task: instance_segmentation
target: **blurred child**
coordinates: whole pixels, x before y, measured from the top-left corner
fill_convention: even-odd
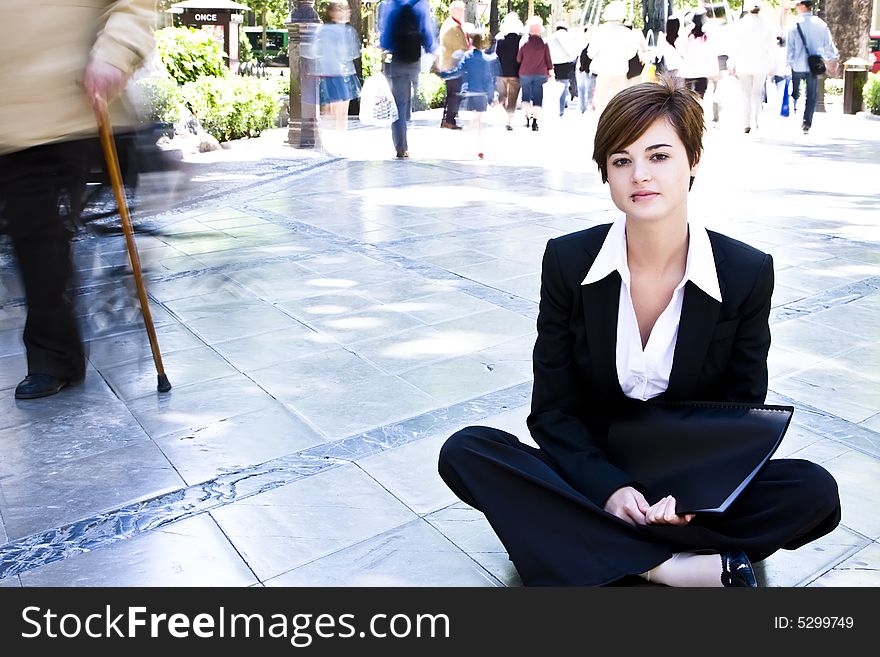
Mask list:
[[[482,116],[487,111],[489,103],[494,100],[496,81],[499,71],[498,56],[486,54],[483,50],[488,43],[484,33],[479,32],[469,35],[472,47],[452,69],[442,71],[434,70],[443,79],[459,76],[463,78],[461,94],[462,100],[461,109],[472,111],[473,125],[476,129],[477,155],[480,160],[485,156],[482,149]]]
[[[360,57],[360,42],[356,31],[348,23],[351,16],[351,10],[347,0],[329,2],[327,9],[328,22],[321,25],[315,39],[315,74],[319,79],[319,100],[322,110],[334,118],[335,129],[342,131],[346,130],[349,104],[351,99],[359,97],[360,87],[353,62]]]

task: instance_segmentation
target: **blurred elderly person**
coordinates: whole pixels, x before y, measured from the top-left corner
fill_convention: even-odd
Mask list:
[[[437,68],[441,71],[449,71],[457,65],[463,56],[470,48],[470,41],[464,25],[465,2],[459,0],[454,0],[449,6],[449,16],[442,24],[439,31],[440,51],[440,60]],[[460,102],[460,94],[463,82],[461,76],[445,79],[446,93],[443,116],[441,122],[441,127],[451,129],[460,129],[457,120]]]
[[[749,133],[753,127],[758,128],[758,115],[760,111],[767,78],[772,71],[774,63],[774,53],[776,41],[774,30],[770,26],[760,15],[762,7],[760,0],[746,0],[747,13],[733,25],[734,33],[733,46],[727,68],[738,80],[741,88],[744,132]]]
[[[520,66],[517,57],[520,41],[524,27],[516,13],[510,11],[502,19],[496,39],[495,53],[498,58],[500,73],[496,81],[500,104],[504,107],[507,117],[506,130],[511,131],[517,102],[520,92],[519,70]]]
[[[115,127],[136,125],[134,119],[126,114],[118,98],[131,75],[152,51],[156,2],[152,0],[91,0],[87,2],[59,0],[28,4],[26,8],[6,0],[2,4],[4,24],[4,50],[28,55],[0,58],[0,87],[4,99],[0,105],[0,206],[13,246],[26,297],[27,315],[23,336],[27,362],[27,375],[14,390],[17,399],[33,399],[52,395],[84,378],[86,356],[70,293],[73,271],[70,255],[70,234],[60,210],[64,198],[80,196],[88,167],[99,153],[95,108],[107,103]],[[51,34],[51,43],[45,47],[33,47],[42,42]]]

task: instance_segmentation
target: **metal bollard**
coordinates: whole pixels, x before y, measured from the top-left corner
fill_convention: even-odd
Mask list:
[[[863,59],[855,57],[844,62],[844,69],[843,80],[844,84],[843,93],[843,112],[846,114],[855,114],[863,110],[863,88],[867,81],[869,62]]]

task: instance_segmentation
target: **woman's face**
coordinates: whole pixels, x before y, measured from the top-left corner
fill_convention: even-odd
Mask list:
[[[637,140],[618,151],[610,154],[607,161],[608,181],[612,199],[617,208],[626,214],[628,220],[643,221],[659,221],[667,219],[687,219],[687,201],[690,178],[697,171],[697,165],[690,166],[685,147],[672,126],[665,119],[659,118]]]

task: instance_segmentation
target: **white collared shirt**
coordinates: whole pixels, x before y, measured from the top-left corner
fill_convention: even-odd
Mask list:
[[[625,217],[620,217],[612,225],[598,254],[582,283],[586,285],[602,280],[614,271],[619,273],[621,280],[617,327],[616,368],[621,389],[627,397],[640,400],[650,399],[663,393],[668,387],[681,314],[685,284],[690,281],[710,296],[720,302],[721,296],[712,248],[706,229],[693,221],[689,222],[689,243],[684,276],[675,289],[669,303],[658,318],[651,331],[647,344],[642,348],[640,333],[630,293],[631,280],[627,259]]]

